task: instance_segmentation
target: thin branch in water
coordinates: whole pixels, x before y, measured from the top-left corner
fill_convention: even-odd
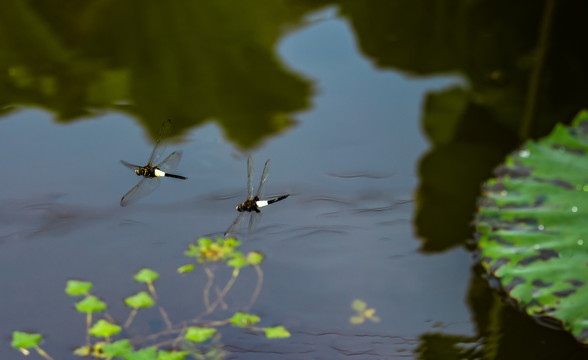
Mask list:
[[[158,297],[152,282],[150,281],[147,283],[149,291],[154,299],[157,300],[158,300]]]
[[[137,308],[133,308],[133,309],[129,315],[129,316],[124,325],[124,327],[125,329],[129,327],[131,324],[134,318],[137,313]]]
[[[217,298],[221,298],[221,302],[220,304],[222,309],[225,310],[229,309],[228,308],[228,306],[225,301],[221,297],[221,293],[219,288],[217,285],[215,288],[215,293],[216,291]]]
[[[248,312],[253,305],[257,299],[260,293],[262,287],[263,281],[263,271],[262,271],[260,266],[256,264],[253,264],[255,270],[258,276],[258,280],[256,286],[249,303],[245,308]]]
[[[207,314],[213,311],[212,309],[211,311],[210,300],[210,290],[212,287],[214,280],[214,274],[208,267],[204,266],[204,269],[208,280],[204,289],[203,294],[204,306],[205,304],[206,312]]]
[[[86,318],[86,344],[88,348],[91,348],[90,337],[90,335],[89,331],[91,327],[92,319],[92,313],[90,312],[88,312]]]
[[[166,312],[163,308],[164,307],[159,306],[159,311],[167,327],[167,330],[171,330],[172,328],[172,324]]]

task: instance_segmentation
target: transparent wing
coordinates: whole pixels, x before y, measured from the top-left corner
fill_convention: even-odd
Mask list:
[[[165,172],[170,172],[176,169],[180,161],[182,156],[182,152],[181,151],[177,151],[172,153],[161,162],[157,167],[161,170]]]
[[[270,159],[268,159],[265,163],[260,182],[257,191],[256,195],[259,199],[263,197],[263,188],[269,174],[270,163]]]
[[[253,159],[251,155],[249,155],[247,163],[247,188],[248,194],[247,192],[248,199],[253,199],[253,185],[254,167],[254,163]]]
[[[250,215],[248,230],[248,234],[251,234],[258,224],[261,217],[261,212],[257,213],[255,212],[251,212]]]
[[[128,168],[132,170],[136,170],[136,169],[140,168],[140,166],[132,164],[129,163],[123,160],[120,160],[120,162]]]
[[[124,207],[133,202],[149,194],[155,190],[160,184],[160,179],[156,177],[154,178],[146,178],[144,177],[131,189],[123,196],[119,204]]]
[[[224,234],[225,239],[227,238],[234,237],[237,233],[240,227],[242,220],[243,219],[245,214],[244,212],[240,212]]]
[[[165,145],[162,144],[162,140],[166,138],[169,133],[171,126],[171,121],[169,119],[163,122],[159,133],[156,139],[155,145],[149,158],[148,163],[153,165],[154,163],[158,162],[165,149]]]

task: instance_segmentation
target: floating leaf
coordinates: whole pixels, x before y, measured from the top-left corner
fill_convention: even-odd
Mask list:
[[[364,301],[357,299],[355,299],[352,303],[351,308],[359,312],[361,312],[365,310],[367,306],[367,305]]]
[[[177,271],[179,273],[192,272],[194,269],[195,268],[193,264],[186,264],[188,265],[184,265],[178,268]]]
[[[156,303],[150,295],[147,292],[143,291],[135,295],[126,298],[124,301],[126,305],[137,309],[140,308],[145,308],[153,306]]]
[[[99,337],[109,337],[120,332],[121,331],[121,327],[115,324],[113,324],[103,319],[101,319],[93,326],[89,329],[90,334]]]
[[[81,346],[83,347],[79,347],[73,350],[74,355],[75,355],[83,357],[88,356],[92,354],[92,350],[90,347],[86,346]]]
[[[260,264],[264,257],[265,256],[261,253],[256,251],[252,251],[247,254],[247,261],[251,264]]]
[[[153,282],[159,278],[159,274],[156,272],[146,268],[141,270],[134,276],[134,280],[138,282],[148,283],[152,283]]]
[[[188,354],[188,352],[180,351],[174,351],[176,352],[169,351],[165,351],[161,350],[163,351],[159,351],[158,355],[157,360],[183,360]]]
[[[476,225],[479,236],[478,244],[481,254],[481,263],[488,272],[498,279],[505,292],[519,303],[529,315],[540,318],[548,318],[549,324],[557,323],[570,332],[581,342],[588,343],[588,265],[588,228],[586,220],[588,209],[588,112],[584,111],[575,118],[572,127],[556,126],[550,135],[537,142],[528,142],[518,151],[508,157],[505,163],[496,170],[496,178],[490,180],[484,185],[485,192],[480,204]]]
[[[260,317],[255,315],[243,313],[242,312],[238,312],[234,314],[234,316],[230,318],[230,322],[240,327],[246,327],[257,323],[260,321]]]
[[[121,357],[128,353],[133,351],[133,347],[128,339],[123,339],[110,344],[103,345],[101,349],[104,354],[112,357],[117,356]]]
[[[81,295],[85,295],[92,289],[93,285],[91,282],[80,281],[72,280],[68,280],[66,286],[66,290],[65,290],[68,295],[74,296]]]
[[[156,347],[150,347],[148,348],[130,352],[124,355],[124,359],[127,360],[158,360],[157,349]]]
[[[96,297],[94,296],[88,296],[83,299],[75,304],[77,311],[82,312],[90,313],[102,311],[106,309],[107,305]]]
[[[188,327],[185,337],[187,339],[196,342],[203,342],[207,340],[215,334],[217,330],[214,328]]]
[[[37,333],[30,334],[24,332],[14,331],[11,344],[14,348],[24,349],[34,347],[38,345],[42,340],[42,335]]]
[[[366,319],[362,316],[352,316],[349,321],[350,321],[351,324],[360,324],[364,322],[365,320]]]
[[[237,251],[236,251],[231,254],[231,259],[227,261],[227,265],[235,268],[239,268],[244,267],[249,265],[249,262],[241,252]]]
[[[214,241],[207,238],[201,238],[197,240],[198,246],[189,243],[189,250],[185,252],[186,256],[196,257],[196,258],[199,263],[208,262],[214,262],[223,261],[232,256],[235,248],[241,244],[234,239],[230,238],[228,239],[218,238]]]
[[[282,326],[277,326],[275,327],[265,328],[266,339],[267,338],[288,338],[292,335]]]

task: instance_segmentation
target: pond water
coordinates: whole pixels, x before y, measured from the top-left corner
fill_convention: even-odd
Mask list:
[[[419,183],[419,162],[431,148],[422,129],[423,106],[426,94],[464,83],[458,75],[415,77],[379,67],[361,52],[352,26],[335,8],[327,8],[308,16],[306,25],[284,34],[277,46],[278,59],[285,68],[312,83],[314,93],[307,108],[294,113],[295,124],[262,140],[256,147],[241,151],[212,117],[198,127],[186,128],[167,147],[167,153],[181,149],[184,155],[176,172],[189,180],[164,179],[157,191],[123,209],[119,204],[120,199],[139,179],[119,162],[144,163],[152,149],[151,139],[132,114],[110,109],[74,122],[57,122],[54,112],[24,105],[1,118],[0,135],[4,173],[0,195],[3,204],[0,216],[0,330],[5,341],[0,346],[0,359],[16,359],[22,356],[8,345],[13,330],[35,331],[44,334],[43,348],[56,359],[77,358],[70,351],[85,342],[85,317],[74,310],[75,299],[64,294],[65,281],[75,279],[94,282],[93,293],[109,304],[108,314],[121,325],[129,315],[122,299],[144,289],[131,278],[140,268],[149,267],[162,275],[155,285],[161,302],[173,323],[191,319],[203,311],[202,292],[207,280],[202,271],[178,276],[176,269],[190,261],[183,253],[197,238],[222,236],[237,214],[234,207],[246,198],[246,161],[249,151],[255,160],[256,183],[267,158],[272,160],[265,193],[269,195],[291,194],[287,199],[267,207],[252,234],[241,234],[242,251],[262,251],[263,288],[249,312],[261,316],[260,326],[284,325],[293,336],[286,339],[267,339],[259,332],[222,326],[219,343],[226,359],[377,359],[412,358],[435,359],[476,358],[471,354],[502,350],[505,359],[551,348],[554,353],[582,356],[582,351],[566,334],[542,328],[501,301],[474,269],[474,257],[465,245],[468,238],[454,239],[458,245],[434,252],[426,251],[414,223]],[[229,308],[210,315],[211,320],[225,319],[246,305],[257,280],[256,272],[246,267],[225,299]],[[157,310],[140,311],[126,335],[137,339],[165,328]],[[380,322],[350,323],[353,301],[358,298],[375,310]],[[527,331],[538,343],[526,339],[514,340],[517,331]],[[219,267],[217,275],[222,284],[231,274]],[[243,134],[256,130],[244,123]],[[513,334],[500,326],[512,323]],[[490,313],[503,314],[488,320]],[[492,336],[505,340],[487,340]]]

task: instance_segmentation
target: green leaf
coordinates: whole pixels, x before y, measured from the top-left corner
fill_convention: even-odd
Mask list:
[[[128,353],[133,351],[133,347],[128,339],[123,339],[110,344],[103,345],[101,349],[103,353],[107,355],[112,357],[117,356],[121,357]]]
[[[188,352],[182,351],[176,351],[174,352],[161,350],[163,351],[159,351],[158,355],[157,360],[183,360],[188,354]]]
[[[351,324],[360,324],[364,322],[365,320],[366,319],[362,316],[352,316],[349,321],[350,321]]]
[[[576,117],[571,128],[559,124],[549,136],[537,142],[528,142],[518,151],[508,157],[503,165],[496,170],[496,178],[487,181],[476,223],[479,238],[478,243],[483,267],[498,280],[507,295],[516,300],[527,313],[534,317],[547,317],[550,322],[558,322],[581,342],[588,343],[588,266],[588,226],[586,220],[588,213],[588,112],[584,111]]]
[[[113,324],[101,318],[95,325],[91,327],[89,331],[91,335],[98,337],[109,337],[120,332],[121,331],[121,327],[115,324]]]
[[[25,348],[23,349],[34,347],[38,345],[42,340],[42,335],[37,333],[30,334],[24,332],[14,331],[11,344],[15,348]]]
[[[246,327],[257,323],[260,321],[260,317],[255,315],[243,313],[242,312],[238,312],[234,314],[234,316],[230,318],[230,322],[240,327]]]
[[[124,357],[125,360],[158,360],[157,349],[156,347],[148,347],[150,348],[143,349],[125,354]]]
[[[88,293],[91,288],[92,290],[93,284],[90,282],[72,280],[68,280],[70,281],[67,281],[66,289],[65,290],[68,295],[75,296],[80,295],[84,295]]]
[[[189,327],[187,330],[185,337],[187,339],[196,342],[203,342],[207,340],[215,334],[218,331],[214,328]]]
[[[96,297],[91,295],[86,297],[80,301],[75,304],[76,310],[80,312],[92,313],[102,311],[106,309],[107,305]]]
[[[135,295],[126,298],[124,301],[126,305],[137,309],[140,308],[145,308],[153,306],[156,303],[150,295],[147,292],[143,291]]]
[[[247,261],[251,264],[260,264],[264,257],[265,256],[261,253],[256,251],[252,251],[247,254]]]
[[[153,282],[159,278],[159,274],[156,272],[146,268],[141,270],[134,276],[134,280],[138,282],[148,283],[152,283]]]
[[[363,312],[366,309],[367,305],[364,301],[357,299],[355,299],[352,303],[351,308],[359,312]]]
[[[292,335],[282,326],[277,326],[275,327],[265,328],[266,339],[267,338],[288,338]]]
[[[186,264],[188,265],[184,265],[178,268],[177,271],[179,273],[192,272],[194,269],[195,268],[193,264]]]
[[[248,261],[241,252],[237,251],[236,251],[231,254],[231,259],[227,261],[227,265],[236,268],[241,268],[249,265]]]
[[[81,346],[83,347],[79,347],[73,350],[74,355],[83,357],[88,356],[92,354],[92,350],[90,347],[86,346]]]

